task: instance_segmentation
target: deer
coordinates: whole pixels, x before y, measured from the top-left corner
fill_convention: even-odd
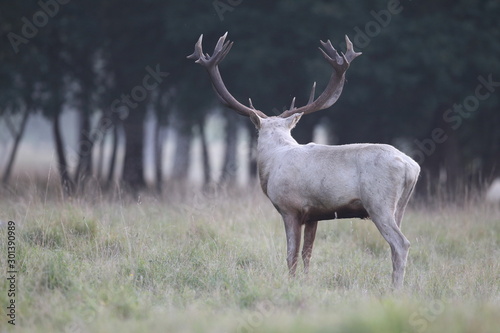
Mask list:
[[[218,41],[211,56],[202,50],[203,33],[195,44],[194,53],[187,57],[204,67],[208,73],[216,96],[223,105],[250,119],[258,131],[257,146],[257,164],[261,188],[283,219],[286,235],[288,272],[291,277],[295,276],[299,256],[302,233],[304,228],[302,255],[305,275],[309,272],[309,266],[316,234],[318,221],[352,218],[371,219],[380,233],[390,246],[393,270],[392,275],[392,287],[399,290],[403,284],[410,243],[401,230],[401,224],[405,210],[419,177],[420,167],[413,159],[391,145],[366,143],[362,144],[326,145],[311,143],[301,145],[292,137],[291,132],[302,116],[331,107],[340,97],[345,81],[345,74],[352,61],[362,54],[354,51],[352,42],[345,35],[346,53],[338,53],[329,40],[321,43],[320,51],[333,70],[324,91],[315,98],[316,82],[312,87],[307,104],[296,108],[294,97],[289,108],[277,116],[269,116],[254,107],[251,98],[247,107],[232,96],[224,84],[218,66],[231,49],[233,42],[226,40],[227,31]]]

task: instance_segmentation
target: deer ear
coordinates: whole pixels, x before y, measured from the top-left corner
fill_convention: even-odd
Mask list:
[[[259,131],[261,127],[261,119],[254,111],[250,112],[250,118],[252,122]]]
[[[286,119],[287,125],[290,130],[294,128],[300,119],[302,117],[303,113],[297,113],[292,115],[287,118]]]

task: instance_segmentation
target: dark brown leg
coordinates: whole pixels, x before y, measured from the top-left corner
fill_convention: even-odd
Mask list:
[[[304,235],[304,243],[302,253],[302,257],[304,264],[304,272],[307,274],[309,270],[309,265],[311,256],[317,228],[317,221],[312,221],[314,222],[309,222],[305,224]]]

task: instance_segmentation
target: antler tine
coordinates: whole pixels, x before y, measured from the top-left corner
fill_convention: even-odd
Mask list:
[[[225,41],[225,39],[228,33],[227,32],[222,36],[220,37],[214,49],[214,51],[212,57],[215,65],[222,61],[229,52],[234,42],[229,41]]]
[[[249,98],[249,104],[250,108],[253,108],[251,109],[256,110],[254,106],[253,105],[251,98]]]
[[[203,34],[201,34],[195,46],[193,54],[187,56],[188,59],[193,59],[197,61],[201,56],[203,56],[202,46]]]
[[[350,40],[347,35],[345,35],[345,39],[347,47],[346,54],[345,52],[345,57],[349,63],[357,57],[361,55],[363,53],[361,52],[355,52],[353,49],[353,44]]]
[[[294,110],[295,108],[295,102],[296,98],[294,97],[293,97],[289,110]]]
[[[202,48],[202,39],[203,35],[201,35],[198,41],[195,46],[195,50],[193,54],[190,55],[186,58],[192,59],[196,59],[194,62],[200,64],[208,69],[209,68],[217,66],[225,57],[229,52],[234,42],[229,41],[225,41],[227,33],[220,37],[214,49],[212,56],[207,53],[204,54]]]
[[[314,100],[316,86],[316,82],[314,82],[312,87],[309,99],[307,104],[309,104],[313,102]]]
[[[225,40],[228,34],[228,32],[227,32],[222,36],[220,37],[214,49],[214,55],[219,52],[220,52],[225,42]],[[228,41],[229,43],[229,40]]]
[[[195,62],[205,67],[211,79],[213,88],[214,88],[217,98],[221,101],[222,104],[232,109],[242,115],[249,117],[252,113],[256,113],[261,117],[268,117],[260,111],[255,109],[250,100],[250,107],[245,106],[239,102],[230,94],[225,85],[219,72],[218,65],[225,57],[229,52],[234,42],[226,41],[227,33],[220,37],[214,49],[212,56],[207,53],[204,55],[202,47],[203,33],[199,38],[195,46],[194,53],[188,56],[187,58],[196,60]]]
[[[320,41],[324,49],[323,51],[323,49],[319,47],[319,49],[322,53],[325,59],[333,66],[337,66],[343,62],[343,57],[341,57],[333,46],[330,40],[327,40],[327,42]]]
[[[333,67],[334,71],[330,77],[329,81],[324,91],[315,99],[314,99],[316,83],[314,84],[310,95],[308,103],[304,106],[287,110],[280,115],[282,117],[288,117],[296,113],[302,113],[306,114],[328,108],[336,102],[340,96],[345,82],[345,73],[349,67],[352,60],[361,54],[354,51],[352,43],[346,35],[347,52],[339,54],[332,44],[330,40],[326,42],[320,41],[323,48],[319,48],[322,54],[329,64]]]

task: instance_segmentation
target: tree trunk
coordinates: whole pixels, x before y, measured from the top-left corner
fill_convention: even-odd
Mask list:
[[[256,160],[257,153],[256,148],[257,150],[257,132],[254,127],[253,124],[249,124],[248,128],[249,130],[249,143],[248,141],[249,147],[248,151],[249,173],[249,180],[252,185],[255,181],[257,177],[258,168],[257,167],[257,158]]]
[[[21,123],[19,128],[17,132],[13,129],[13,124],[10,124],[9,126],[14,137],[13,145],[2,179],[2,184],[7,184],[8,182],[17,153],[18,147],[24,132],[30,112],[29,108],[26,109],[22,117]],[[10,123],[10,121],[7,122]]]
[[[235,185],[237,178],[238,165],[237,160],[237,135],[238,123],[237,115],[232,113],[226,113],[226,127],[225,146],[225,150],[224,159],[220,181],[218,181],[222,184],[226,184],[230,186]]]
[[[104,168],[105,150],[106,136],[104,133],[100,139],[99,137],[99,151],[96,170],[97,170],[97,174],[96,176],[99,181],[103,181],[105,173]]]
[[[119,134],[120,124],[117,122],[115,122],[112,132],[112,147],[109,166],[108,172],[107,176],[106,187],[109,187],[113,182],[116,179],[115,174],[116,165],[117,153],[119,141]]]
[[[92,176],[92,154],[94,142],[91,136],[90,112],[89,107],[89,102],[88,98],[84,97],[82,108],[79,111],[80,125],[78,146],[78,158],[79,158],[75,176],[75,182],[79,190],[83,190],[83,186],[85,186],[85,181]]]
[[[161,194],[163,185],[163,128],[158,119],[155,124],[155,136],[154,140],[155,154],[155,168],[156,188],[157,192]]]
[[[68,166],[65,153],[64,146],[59,120],[61,112],[57,112],[53,118],[53,131],[55,143],[58,162],[58,166],[63,192],[65,196],[72,196],[74,192],[74,184],[71,178],[68,170]]]
[[[482,142],[488,142],[487,148],[483,156],[483,166],[481,171],[484,178],[488,182],[500,177],[500,131],[498,131],[497,127],[500,122],[500,115],[497,111],[493,116],[493,120],[491,116],[488,120],[490,121],[490,129],[489,131],[490,135]]]
[[[172,178],[177,185],[184,185],[187,180],[190,164],[190,153],[192,142],[192,134],[190,129],[186,129],[184,126],[180,126],[177,130],[176,141],[176,145],[174,155],[174,162],[172,172]]]
[[[129,189],[135,194],[145,186],[143,159],[144,131],[144,121],[145,105],[139,104],[136,108],[131,110],[127,117],[123,122],[126,137],[125,150],[125,154],[122,178],[125,185]]]
[[[206,135],[204,126],[205,124],[204,119],[200,119],[198,123],[199,132],[201,140],[202,152],[203,172],[204,186],[205,188],[210,185],[211,181],[211,171],[210,160]]]
[[[163,153],[164,145],[165,138],[164,137],[166,128],[168,127],[168,110],[170,94],[166,91],[160,91],[155,94],[153,98],[154,102],[156,121],[155,138],[154,142],[155,148],[155,168],[156,188],[158,193],[161,194],[163,190],[164,181],[163,168],[163,162],[164,157]]]
[[[441,199],[451,200],[458,199],[457,195],[464,189],[464,174],[461,159],[458,139],[456,130],[452,129],[444,120],[441,110],[445,110],[444,106],[437,109],[432,128],[426,138],[419,140],[420,149],[425,157],[422,164],[422,179],[421,183],[426,186],[427,194],[433,196],[439,195]]]

